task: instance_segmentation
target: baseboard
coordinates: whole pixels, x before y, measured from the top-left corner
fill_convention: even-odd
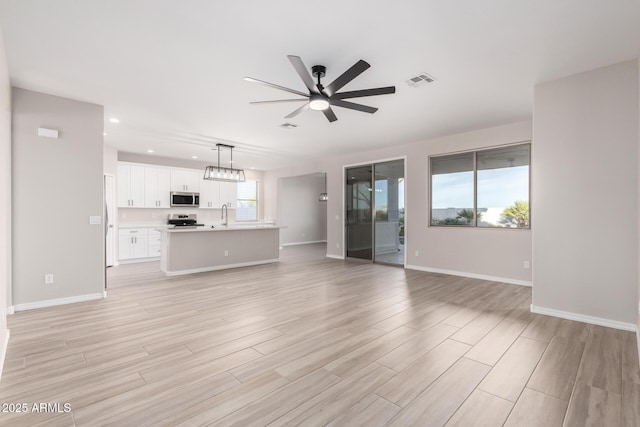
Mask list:
[[[118,265],[122,265],[140,263],[158,261],[160,260],[160,257],[148,257],[146,258],[129,259],[123,260],[119,260],[119,264],[114,264],[114,266]]]
[[[13,307],[15,311],[22,311],[55,306],[88,301],[102,299],[104,298],[104,291],[99,293],[82,295],[71,297],[40,301],[30,303],[16,304]]]
[[[292,246],[303,245],[321,243],[325,243],[328,241],[326,240],[318,240],[316,241],[309,241],[301,242],[287,243],[283,243],[282,245],[283,247]]]
[[[326,258],[341,260],[343,260],[345,259],[344,256],[336,255],[326,254]]]
[[[596,317],[547,308],[535,306],[532,303],[530,307],[531,312],[565,319],[607,327],[622,330],[635,332],[637,328],[635,324],[622,322]]]
[[[1,381],[3,370],[4,364],[10,336],[10,330],[6,328],[6,336],[4,342],[0,343],[2,346],[0,349],[0,381]]]
[[[406,265],[405,269],[411,269],[421,271],[464,277],[499,282],[523,286],[531,287],[532,285],[531,281],[526,281],[508,278],[493,276],[471,273],[449,270],[439,269],[428,267],[419,266],[413,265]]]
[[[279,259],[271,259],[267,260],[264,260],[224,265],[207,267],[194,269],[173,271],[164,273],[168,276],[175,276],[198,273],[237,268],[244,267],[260,265],[264,264],[275,263],[279,262]]]

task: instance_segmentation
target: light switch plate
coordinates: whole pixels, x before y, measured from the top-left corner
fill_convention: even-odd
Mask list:
[[[89,216],[89,224],[93,225],[97,225],[101,224],[101,216]]]

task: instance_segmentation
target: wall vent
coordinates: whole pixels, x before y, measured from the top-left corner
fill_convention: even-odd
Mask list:
[[[428,74],[423,72],[414,77],[409,78],[411,79],[406,80],[406,84],[413,87],[418,87],[426,85],[434,82],[435,78],[432,76]]]
[[[293,129],[298,127],[297,125],[290,123],[284,123],[279,126],[286,129]]]

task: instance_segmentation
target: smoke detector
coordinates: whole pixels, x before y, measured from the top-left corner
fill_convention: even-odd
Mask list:
[[[406,83],[406,84],[412,87],[418,87],[426,85],[434,82],[435,78],[427,73],[423,72],[414,77],[412,77],[404,82]]]

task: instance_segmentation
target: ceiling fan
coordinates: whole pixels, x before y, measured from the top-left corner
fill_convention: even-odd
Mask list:
[[[288,58],[309,91],[308,94],[295,90],[249,77],[245,77],[244,80],[265,85],[277,89],[302,96],[303,98],[251,102],[251,104],[265,104],[295,102],[304,102],[306,103],[284,118],[292,118],[308,109],[322,111],[329,122],[335,122],[337,118],[331,107],[335,106],[368,113],[374,113],[379,109],[372,107],[344,100],[346,99],[389,94],[395,93],[395,86],[384,87],[344,92],[337,92],[371,66],[366,61],[360,60],[332,82],[326,87],[321,84],[321,79],[326,73],[326,66],[316,65],[311,68],[313,77],[317,77],[317,82],[314,81],[300,57],[288,54]]]

